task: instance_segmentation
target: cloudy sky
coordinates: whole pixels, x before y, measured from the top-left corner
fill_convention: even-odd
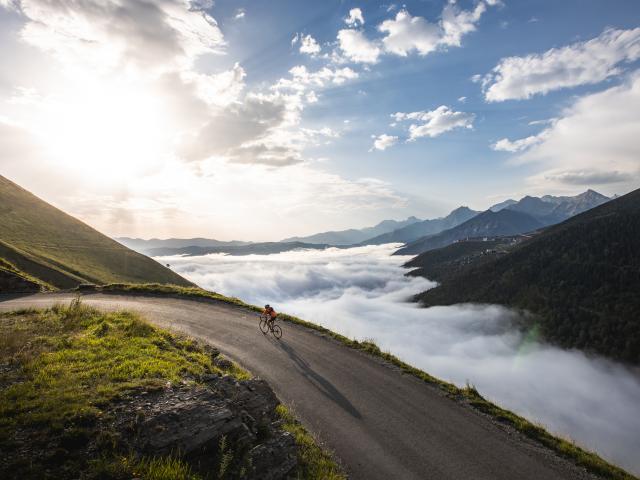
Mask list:
[[[517,1],[513,0],[420,0],[398,3],[366,1],[184,0],[0,0],[0,173],[110,235],[205,237],[271,240],[328,229],[366,226],[386,218],[438,216],[463,203],[479,210],[504,199],[529,194],[576,194],[590,187],[607,194],[628,192],[640,185],[640,3],[634,0]]]

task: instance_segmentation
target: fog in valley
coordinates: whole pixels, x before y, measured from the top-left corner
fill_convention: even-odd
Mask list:
[[[259,305],[270,303],[278,310],[315,322],[349,337],[360,339],[372,339],[384,350],[390,351],[405,361],[460,386],[468,382],[474,385],[483,396],[534,421],[542,424],[551,431],[575,442],[640,475],[640,376],[611,361],[539,343],[531,332],[522,333],[512,327],[516,314],[502,307],[466,305],[423,309],[407,301],[412,295],[432,287],[434,283],[422,278],[406,277],[402,265],[409,257],[391,256],[394,246],[384,245],[342,249],[333,248],[322,251],[297,251],[273,255],[229,256],[217,254],[200,257],[161,257],[162,263],[170,263],[173,269],[203,287]]]

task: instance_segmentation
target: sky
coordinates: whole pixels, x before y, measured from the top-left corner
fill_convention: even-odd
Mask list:
[[[436,218],[462,204],[481,210],[507,198],[547,194],[576,194],[591,188],[608,195],[627,193],[640,185],[640,3],[634,0],[531,0],[419,0],[400,3],[366,1],[190,0],[129,1],[125,0],[0,0],[0,173],[58,207],[112,236],[159,237],[205,237],[221,239],[274,240],[326,230],[369,226],[387,218]]]

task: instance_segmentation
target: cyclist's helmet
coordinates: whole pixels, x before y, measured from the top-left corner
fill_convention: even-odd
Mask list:
[[[264,308],[270,308],[270,305],[268,304],[266,304]]]

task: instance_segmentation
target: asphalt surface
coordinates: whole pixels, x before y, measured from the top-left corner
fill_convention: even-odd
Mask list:
[[[256,375],[268,381],[282,402],[292,407],[298,417],[336,456],[352,479],[452,479],[497,480],[501,479],[540,480],[593,478],[588,474],[544,448],[467,407],[446,397],[437,389],[370,356],[344,346],[338,342],[306,328],[285,322],[281,323],[284,333],[280,342],[259,332],[256,314],[245,309],[219,303],[169,298],[91,294],[84,297],[87,303],[106,309],[126,309],[138,311],[155,324],[181,331],[207,341]],[[0,312],[25,307],[43,307],[74,298],[69,294],[38,294],[18,298],[0,297]]]

